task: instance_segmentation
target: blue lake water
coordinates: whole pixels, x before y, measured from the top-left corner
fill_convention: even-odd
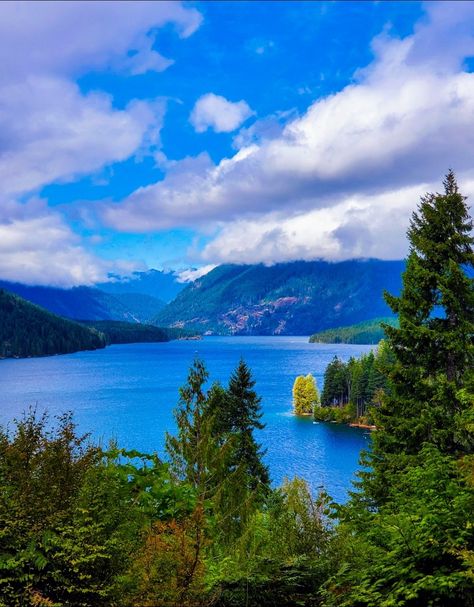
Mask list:
[[[307,337],[209,337],[199,341],[174,341],[166,343],[118,345],[95,351],[43,358],[0,361],[0,423],[4,425],[33,405],[54,415],[71,409],[81,430],[90,432],[105,445],[110,438],[116,438],[121,446],[146,451],[156,451],[163,456],[164,432],[175,430],[173,411],[178,399],[178,388],[185,383],[189,367],[196,355],[204,360],[213,380],[225,384],[240,358],[244,358],[251,368],[256,382],[256,389],[261,397],[266,428],[258,434],[258,439],[267,451],[265,458],[276,486],[285,478],[297,475],[306,479],[314,490],[323,486],[338,502],[345,499],[356,470],[360,451],[367,447],[370,437],[365,431],[334,424],[314,423],[309,418],[297,418],[291,414],[292,386],[296,375],[314,373],[320,388],[325,367],[336,354],[344,360],[370,350],[370,346],[309,344]]]

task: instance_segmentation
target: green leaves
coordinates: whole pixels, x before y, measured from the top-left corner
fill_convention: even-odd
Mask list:
[[[320,399],[315,378],[310,373],[306,376],[298,376],[295,380],[293,387],[293,408],[296,415],[313,415],[315,409],[320,403]]]

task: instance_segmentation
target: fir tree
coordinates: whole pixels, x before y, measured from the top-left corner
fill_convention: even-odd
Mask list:
[[[360,607],[437,605],[445,607],[474,607],[474,580],[472,574],[474,539],[471,522],[474,500],[472,476],[473,452],[472,413],[473,409],[472,374],[474,359],[474,282],[468,275],[474,265],[472,226],[464,196],[459,193],[454,175],[450,170],[444,182],[444,194],[429,194],[422,199],[418,209],[413,215],[408,234],[410,249],[400,297],[386,296],[388,302],[399,318],[399,328],[386,326],[387,340],[376,363],[381,370],[388,369],[388,380],[380,407],[375,413],[378,430],[374,434],[371,452],[362,460],[370,468],[360,473],[359,492],[353,493],[349,504],[340,510],[341,528],[355,548],[341,565],[329,604],[344,607]]]
[[[237,465],[243,465],[249,479],[249,486],[253,489],[259,486],[266,491],[270,484],[269,470],[262,460],[264,453],[254,437],[254,430],[262,430],[265,426],[261,421],[262,415],[260,403],[261,399],[254,390],[255,382],[252,377],[250,370],[245,361],[241,360],[230,378],[228,389],[227,429],[236,436],[235,459]]]
[[[465,197],[460,194],[454,174],[451,170],[444,180],[444,194],[429,194],[422,198],[418,210],[413,214],[408,234],[410,249],[400,298],[386,294],[387,301],[399,318],[399,328],[385,325],[389,345],[395,356],[395,361],[390,370],[391,389],[377,415],[377,424],[381,430],[375,434],[372,460],[380,498],[389,484],[389,477],[419,452],[424,443],[432,443],[444,453],[455,454],[471,450],[473,445],[462,421],[466,410],[472,403],[463,389],[474,364],[474,280],[467,274],[474,266],[472,226]]]
[[[208,373],[203,362],[197,358],[193,363],[188,375],[187,384],[180,388],[180,400],[175,415],[178,431],[177,437],[166,433],[166,448],[170,457],[172,470],[180,478],[186,481],[203,492],[206,479],[207,459],[209,448],[209,437],[205,418],[207,395],[204,389],[204,385],[208,378]]]

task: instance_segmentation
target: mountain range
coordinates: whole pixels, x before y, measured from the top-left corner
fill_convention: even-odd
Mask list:
[[[258,265],[221,265],[189,285],[153,319],[152,324],[190,329],[206,334],[252,335],[308,335],[324,329],[356,323],[378,317],[391,316],[391,312],[382,297],[385,289],[394,294],[398,294],[401,287],[401,274],[405,268],[405,261],[386,261],[370,259],[345,261],[334,263],[323,261],[278,263],[272,266]]]
[[[383,289],[398,295],[401,284],[401,274],[405,267],[405,262],[370,259],[339,262],[314,261],[310,262],[299,261],[266,266],[262,264],[246,265],[221,265],[186,286],[175,274],[153,270],[143,273],[136,273],[126,279],[113,278],[109,282],[90,287],[76,287],[69,289],[31,286],[0,281],[0,287],[12,292],[58,315],[77,320],[99,321],[104,320],[151,324],[162,327],[183,328],[194,333],[241,335],[308,335],[330,328],[344,326],[391,314],[382,297]]]
[[[179,276],[175,273],[152,269],[145,272],[135,272],[129,277],[111,276],[111,281],[99,283],[95,286],[100,290],[115,296],[124,294],[137,293],[147,295],[166,303],[174,299],[181,290],[185,287],[184,283],[179,281]]]
[[[34,286],[0,280],[0,287],[44,308],[58,315],[75,320],[111,320],[146,323],[150,321],[185,285],[179,282],[177,276],[171,273],[152,270],[148,272],[134,273],[131,277],[121,280],[113,276],[111,282],[101,283],[93,287],[82,286],[66,289],[54,287]]]

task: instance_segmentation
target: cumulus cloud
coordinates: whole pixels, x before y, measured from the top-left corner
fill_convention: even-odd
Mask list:
[[[141,102],[132,103],[124,110],[114,110],[110,97],[99,93],[82,95],[74,83],[52,77],[32,76],[20,84],[13,83],[0,88],[0,176],[3,194],[27,192],[57,180],[65,180],[100,169],[104,164],[126,159],[140,147],[148,133],[160,127],[162,116],[161,106]]]
[[[407,216],[428,184],[437,184],[450,166],[458,171],[461,181],[469,178],[474,150],[474,74],[464,71],[463,60],[474,53],[474,5],[470,3],[434,3],[426,7],[426,16],[417,26],[413,35],[400,40],[384,32],[373,41],[374,61],[355,75],[355,81],[336,94],[316,100],[301,117],[290,119],[279,135],[245,145],[233,156],[215,165],[205,156],[175,164],[165,180],[137,191],[120,204],[103,210],[106,222],[118,229],[145,231],[177,226],[220,225],[222,232],[203,250],[205,260],[277,260],[286,256],[312,258],[319,255],[334,258],[362,255],[399,256],[404,253]],[[359,239],[364,221],[369,223],[369,233]]]
[[[216,132],[231,132],[235,130],[254,113],[245,101],[232,102],[221,96],[209,93],[200,97],[197,101],[190,115],[190,121],[197,132],[201,133],[211,128]]]
[[[79,237],[73,232],[60,215],[48,209],[44,201],[34,199],[25,204],[19,204],[13,201],[3,203],[0,207],[0,278],[35,285],[51,285],[63,287],[69,287],[80,284],[92,284],[106,278],[111,265],[98,258],[86,250],[81,244]],[[112,266],[121,271],[136,269],[125,262],[116,261]]]
[[[162,70],[169,64],[152,49],[151,29],[173,22],[182,36],[190,35],[200,23],[200,14],[177,3],[107,2],[37,2],[33,4],[18,2],[0,3],[0,61],[2,65],[0,77],[0,176],[4,193],[26,192],[56,180],[62,180],[97,170],[106,164],[122,160],[134,153],[151,132],[159,130],[163,113],[156,103],[136,102],[121,110],[114,108],[111,98],[101,93],[82,94],[72,78],[90,69],[113,67],[136,73],[148,70]]]
[[[97,1],[92,3],[85,1],[58,2],[38,1],[32,4],[28,2],[5,2],[0,4],[0,61],[2,65],[0,79],[4,81],[21,80],[27,75],[33,73],[52,73],[63,77],[82,73],[87,70],[108,67],[138,73],[150,70],[161,71],[170,64],[170,60],[163,57],[151,47],[155,36],[152,31],[168,23],[174,24],[180,37],[188,37],[199,27],[202,17],[197,10],[184,7],[180,2],[159,2],[131,1],[117,2]]]
[[[249,219],[240,220],[227,224],[213,240],[205,246],[202,252],[202,259],[222,263],[252,263],[256,260],[269,264],[300,259],[312,260],[323,258],[334,260],[374,257],[397,260],[405,255],[405,244],[394,226],[406,229],[413,204],[421,192],[426,191],[433,184],[420,184],[392,192],[372,195],[359,194],[348,197],[334,206],[302,212],[290,217],[285,217],[279,213],[269,213],[255,220]],[[374,214],[374,207],[379,211]]]
[[[165,104],[159,101],[135,101],[118,110],[109,96],[99,92],[82,93],[74,79],[90,70],[111,69],[133,74],[166,69],[172,62],[153,48],[157,28],[169,23],[174,25],[180,37],[188,37],[201,23],[200,12],[176,2],[73,2],[0,2],[0,180],[2,187],[0,198],[0,277],[44,284],[77,284],[93,282],[105,276],[105,263],[87,251],[59,214],[43,208],[39,213],[36,204],[19,205],[14,199],[29,197],[44,185],[95,172],[108,164],[123,160],[147,147],[157,148]]]

